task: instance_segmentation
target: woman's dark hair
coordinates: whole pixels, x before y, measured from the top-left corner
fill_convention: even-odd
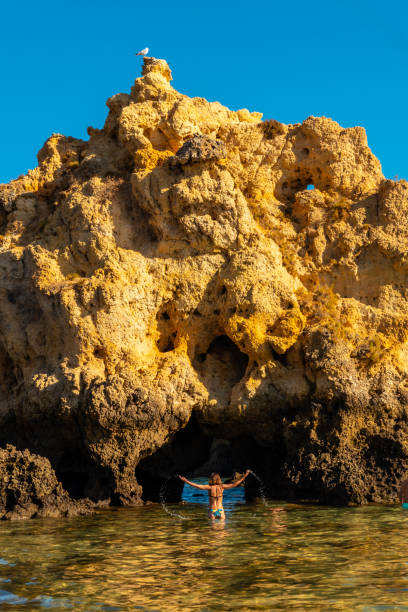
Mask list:
[[[223,483],[219,474],[214,472],[210,475],[209,484],[212,485],[220,485]]]

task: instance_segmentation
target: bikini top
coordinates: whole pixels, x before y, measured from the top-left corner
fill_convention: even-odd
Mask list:
[[[210,490],[209,492],[209,496],[210,498],[218,500],[220,498],[222,498],[223,494],[222,492],[223,490],[221,486],[219,485],[212,485]],[[214,488],[219,491],[217,495],[213,495],[211,494],[213,489]]]

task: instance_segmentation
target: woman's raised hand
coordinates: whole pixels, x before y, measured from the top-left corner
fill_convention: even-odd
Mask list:
[[[186,480],[186,478],[180,475],[178,477],[183,481],[185,482]]]

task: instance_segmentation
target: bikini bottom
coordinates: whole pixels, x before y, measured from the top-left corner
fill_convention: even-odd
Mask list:
[[[223,508],[220,508],[216,509],[212,509],[211,511],[212,515],[216,518],[222,518],[222,513],[224,513],[224,512]]]

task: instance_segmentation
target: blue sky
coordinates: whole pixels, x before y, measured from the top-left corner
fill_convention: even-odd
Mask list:
[[[273,1],[244,2],[240,0],[196,2],[130,1],[44,1],[3,4],[0,46],[3,59],[0,100],[2,123],[0,180],[5,182],[36,166],[36,154],[48,136],[54,132],[86,139],[86,126],[102,127],[107,113],[105,100],[116,92],[128,92],[135,78],[140,75],[141,60],[133,54],[148,45],[153,56],[167,59],[173,71],[173,85],[185,94],[219,101],[233,109],[246,108],[264,113],[264,118],[274,118],[286,123],[299,123],[310,115],[331,117],[345,127],[360,125],[366,128],[370,147],[381,162],[385,176],[408,178],[408,124],[407,117],[408,81],[407,8],[404,2],[349,1],[325,2]]]

